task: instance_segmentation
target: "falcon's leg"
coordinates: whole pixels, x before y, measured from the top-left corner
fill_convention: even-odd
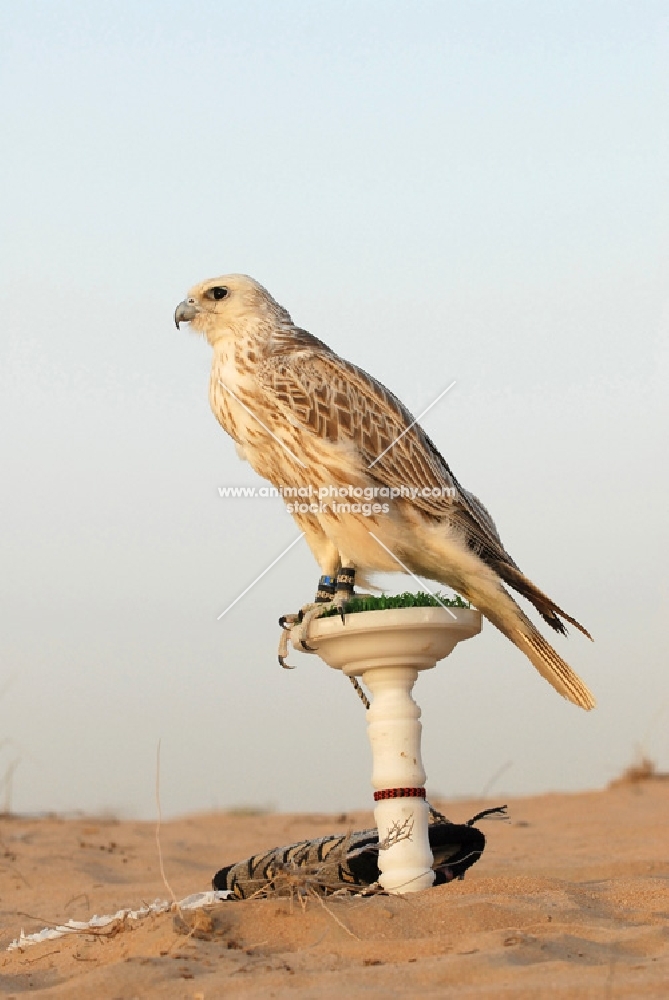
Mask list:
[[[290,669],[286,661],[288,646],[293,630],[297,628],[296,638],[305,652],[316,652],[307,643],[308,630],[312,621],[320,616],[327,610],[334,608],[338,610],[343,622],[345,621],[344,606],[352,598],[354,590],[355,568],[341,568],[335,578],[328,575],[321,576],[314,602],[304,606],[297,615],[286,615],[279,619],[279,624],[283,630],[279,644],[278,657],[280,665],[285,668]]]
[[[319,580],[314,602],[303,607],[298,614],[290,614],[283,616],[279,619],[279,624],[283,631],[279,642],[278,659],[281,666],[286,669],[294,669],[285,662],[288,653],[288,646],[293,628],[302,621],[305,613],[314,607],[318,608],[326,604],[330,605],[335,593],[335,578],[329,575],[322,575]],[[305,651],[310,651],[305,645]]]
[[[336,609],[340,615],[343,623],[345,622],[344,606],[351,600],[354,590],[355,568],[342,568],[338,572],[334,589],[334,594],[326,597],[320,585],[315,602],[302,608],[298,617],[297,630],[297,640],[305,651],[310,652],[315,651],[307,643],[308,632],[311,622],[322,616],[325,610]]]

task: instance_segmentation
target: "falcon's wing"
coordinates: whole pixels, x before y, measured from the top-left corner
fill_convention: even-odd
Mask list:
[[[432,518],[450,520],[462,530],[469,546],[487,562],[503,562],[516,567],[502,544],[492,518],[478,499],[460,486],[436,447],[397,397],[363,370],[337,356],[318,340],[301,331],[296,331],[296,349],[271,357],[260,365],[257,376],[276,408],[288,421],[331,443],[353,443],[360,457],[361,466],[380,485],[391,488],[410,487],[431,495],[417,494],[411,502]],[[454,490],[454,495],[444,495],[443,488]]]
[[[533,603],[546,622],[558,632],[565,633],[564,618],[591,639],[586,629],[564,611],[524,575],[504,547],[491,516],[479,499],[460,485],[436,447],[397,397],[363,370],[339,357],[318,339],[302,330],[292,330],[292,347],[269,358],[259,366],[258,378],[277,410],[291,423],[327,441],[353,444],[360,457],[361,467],[377,484],[391,488],[412,487],[431,495],[417,494],[411,502],[433,519],[446,521],[459,529],[467,546],[508,584]],[[442,487],[454,489],[454,495],[444,495]]]

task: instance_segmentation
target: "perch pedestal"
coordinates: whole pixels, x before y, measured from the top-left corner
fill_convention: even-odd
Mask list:
[[[458,642],[471,637],[481,631],[481,613],[472,609],[426,607],[364,612],[348,615],[344,624],[336,617],[316,620],[310,629],[309,641],[326,664],[351,676],[360,677],[373,696],[367,715],[369,737],[373,758],[372,784],[375,791],[375,815],[380,845],[388,845],[379,852],[380,883],[387,892],[405,893],[427,888],[433,884],[432,857],[428,836],[429,813],[424,790],[426,777],[421,758],[421,711],[411,695],[419,671],[432,668],[452,651]]]

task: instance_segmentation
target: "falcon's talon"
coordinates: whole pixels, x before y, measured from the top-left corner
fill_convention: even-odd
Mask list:
[[[308,633],[312,622],[321,617],[327,610],[336,610],[344,623],[345,619],[344,605],[350,600],[350,593],[338,593],[332,599],[326,600],[319,599],[302,607],[298,613],[285,615],[279,619],[279,623],[283,629],[279,646],[279,660],[283,668],[288,666],[285,662],[288,652],[288,645],[292,640],[294,647],[304,652],[312,654],[317,652],[317,648],[310,645],[308,641]],[[293,638],[293,629],[298,629],[295,633]]]
[[[278,659],[280,666],[284,669],[295,669],[285,661],[288,654],[288,644],[291,630],[287,628],[284,628],[281,634],[278,650]]]

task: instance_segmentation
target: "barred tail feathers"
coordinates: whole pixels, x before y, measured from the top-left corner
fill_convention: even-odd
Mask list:
[[[476,580],[469,579],[461,593],[494,625],[525,654],[539,672],[557,692],[574,704],[586,710],[594,709],[595,699],[585,684],[543,637],[504,588],[499,584],[487,579],[482,574]]]
[[[508,636],[527,656],[542,676],[561,694],[570,701],[586,710],[591,710],[596,704],[594,697],[582,680],[551,646],[530,622],[528,632],[518,629],[514,637]]]
[[[492,567],[503,581],[531,602],[547,623],[556,631],[562,634],[567,634],[563,623],[560,619],[567,621],[592,641],[592,637],[585,627],[565,612],[518,569],[510,564],[497,560]]]

